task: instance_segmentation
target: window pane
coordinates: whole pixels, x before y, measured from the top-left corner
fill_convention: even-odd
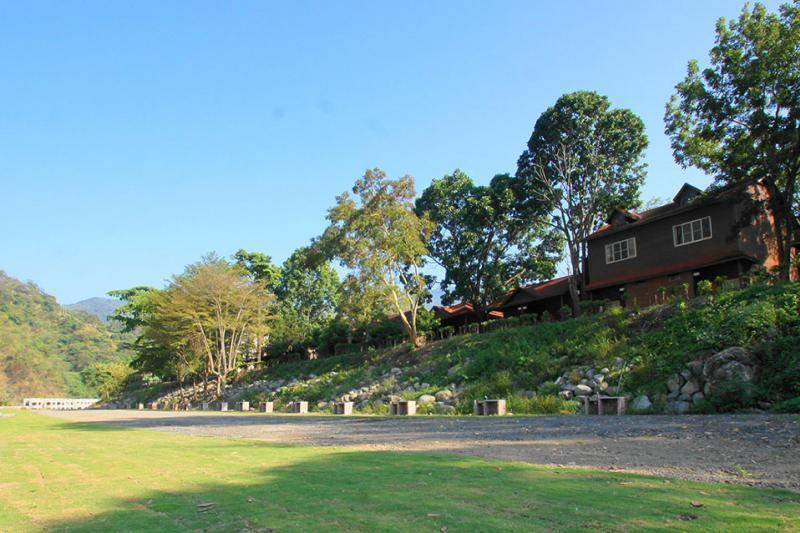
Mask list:
[[[711,218],[707,217],[702,219],[701,224],[702,222],[702,230],[703,238],[710,238],[711,236],[711,226],[710,219]]]
[[[700,221],[696,221],[692,222],[692,240],[694,241],[701,240],[702,238],[702,233]]]
[[[679,245],[683,244],[683,235],[682,226],[677,226],[674,228],[675,236],[675,245]]]

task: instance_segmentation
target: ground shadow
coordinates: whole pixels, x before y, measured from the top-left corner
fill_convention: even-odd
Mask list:
[[[236,477],[242,473],[232,471],[230,477],[213,483],[193,483],[189,490],[143,491],[134,498],[115,501],[113,510],[88,517],[47,524],[48,529],[73,531],[174,530],[234,531],[302,530],[395,531],[450,531],[609,528],[678,527],[684,519],[721,529],[757,524],[764,527],[781,525],[781,516],[800,510],[800,501],[777,491],[760,492],[742,487],[727,487],[712,494],[706,485],[686,487],[654,478],[625,476],[603,472],[577,472],[566,469],[549,469],[441,455],[398,454],[387,452],[332,451],[295,460],[292,464],[248,472],[246,480]],[[262,453],[280,453],[269,443],[227,443],[224,452],[236,451],[257,464]],[[703,498],[703,508],[692,508],[688,503],[691,498]]]

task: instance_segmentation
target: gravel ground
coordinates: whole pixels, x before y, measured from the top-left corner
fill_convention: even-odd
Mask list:
[[[143,428],[189,435],[257,439],[271,442],[326,446],[342,446],[373,450],[430,451],[453,453],[550,465],[564,465],[625,471],[696,480],[776,486],[800,490],[800,419],[795,415],[635,416],[612,417],[561,416],[476,418],[422,416],[409,418],[341,417],[310,415],[272,415],[229,413],[106,410],[52,412],[47,414],[75,422],[108,423],[131,428]]]

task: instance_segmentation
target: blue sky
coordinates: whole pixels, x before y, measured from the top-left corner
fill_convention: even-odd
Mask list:
[[[695,170],[682,171],[674,162],[663,129],[663,108],[691,57],[705,62],[718,16],[735,17],[743,4],[736,1],[627,2],[283,2],[0,2],[0,269],[16,277],[34,281],[64,304],[132,285],[162,285],[165,279],[211,250],[227,256],[239,248],[268,252],[279,262],[324,229],[326,208],[368,167],[381,167],[391,175],[413,174],[420,190],[433,179],[460,167],[482,184],[499,172],[512,172],[538,115],[566,91],[595,90],[608,96],[616,107],[629,107],[644,119],[650,140],[648,178],[642,197],[669,198],[684,181],[706,186],[710,180]]]

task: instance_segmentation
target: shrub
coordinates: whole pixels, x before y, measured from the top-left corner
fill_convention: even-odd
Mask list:
[[[759,391],[754,383],[742,381],[735,380],[719,384],[715,388],[711,397],[705,400],[701,405],[694,408],[693,411],[704,413],[716,412],[717,413],[730,412],[755,407],[759,398]]]
[[[552,395],[537,395],[531,398],[527,398],[518,396],[512,396],[508,398],[507,403],[508,410],[516,414],[572,414],[578,411],[578,403],[573,401],[566,400],[558,396]]]
[[[539,395],[548,396],[557,396],[561,388],[552,381],[546,381],[539,386],[537,390]]]
[[[697,283],[698,294],[706,296],[714,294],[714,288],[712,282],[708,280],[703,280]]]
[[[776,404],[772,407],[772,411],[776,413],[800,413],[800,396],[793,398]]]

